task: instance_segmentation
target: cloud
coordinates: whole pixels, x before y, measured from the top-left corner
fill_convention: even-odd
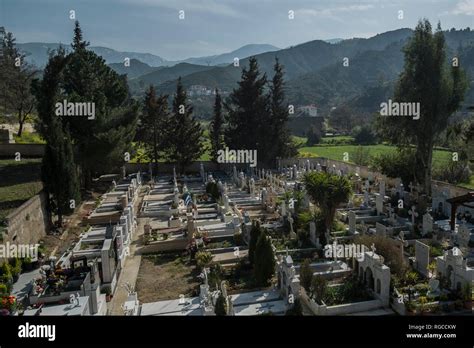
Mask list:
[[[311,16],[318,16],[316,17],[325,16],[333,16],[339,13],[355,12],[364,11],[374,8],[374,5],[370,4],[363,4],[359,5],[354,5],[335,7],[331,8],[327,8],[319,10],[313,9],[307,9],[309,8],[297,10],[297,13],[304,15]]]
[[[474,15],[474,0],[462,0],[457,3],[455,7],[451,12],[452,14],[457,15]]]
[[[241,13],[234,7],[226,4],[222,1],[214,0],[202,0],[198,1],[192,0],[172,0],[174,1],[166,0],[122,0],[122,3],[126,3],[133,6],[139,6],[163,8],[177,11],[183,10],[186,12],[203,12],[211,14],[238,18],[236,17],[241,17]],[[234,3],[238,8],[238,3]]]

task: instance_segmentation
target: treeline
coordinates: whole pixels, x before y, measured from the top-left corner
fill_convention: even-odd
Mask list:
[[[226,147],[237,150],[257,150],[258,161],[260,166],[274,166],[276,158],[290,157],[296,154],[296,149],[292,143],[287,125],[288,115],[288,106],[285,102],[283,66],[276,60],[274,67],[275,74],[270,82],[265,75],[259,72],[258,64],[256,58],[249,58],[249,67],[242,70],[241,80],[225,102],[216,88],[212,119],[209,126],[209,147],[205,148],[203,142],[203,130],[192,114],[192,107],[188,105],[186,93],[179,78],[171,109],[168,105],[168,95],[157,96],[154,86],[147,88],[144,104],[144,110],[137,138],[144,148],[148,156],[156,166],[161,158],[178,163],[179,170],[183,172],[186,165],[197,159],[205,151],[209,149],[212,161],[218,163],[219,151]]]

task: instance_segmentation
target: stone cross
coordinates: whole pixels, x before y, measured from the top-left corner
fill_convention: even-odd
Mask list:
[[[379,193],[383,196],[385,196],[385,181],[381,180],[379,183]]]
[[[433,220],[432,216],[428,213],[426,213],[423,215],[422,234],[423,236],[427,234],[428,233],[433,232]]]
[[[415,207],[416,206],[412,206],[411,208],[412,209],[408,211],[408,214],[411,215],[411,221],[413,230],[415,226],[415,218],[418,217],[419,214],[416,212]]]
[[[200,173],[203,183],[204,183],[206,178],[204,168],[204,166],[202,162],[200,164]]]
[[[376,248],[374,243],[371,244],[372,255],[374,255],[375,254]]]
[[[287,213],[286,208],[286,203],[284,200],[281,205],[281,216],[284,217],[285,217]]]
[[[250,188],[249,186],[250,190],[250,195],[253,196],[255,191],[255,180],[252,178],[251,177],[249,184]]]
[[[293,229],[293,224],[294,220],[291,215],[291,213],[288,217],[288,219],[290,226],[290,237],[291,239],[295,239],[296,238],[296,234]]]

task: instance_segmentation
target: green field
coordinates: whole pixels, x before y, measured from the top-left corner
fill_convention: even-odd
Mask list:
[[[41,190],[42,186],[40,179],[41,177],[41,159],[24,159],[18,162],[13,160],[0,160],[0,176],[2,180],[0,182],[0,221],[11,212],[27,200],[35,195]]]
[[[299,148],[299,154],[303,157],[323,157],[335,160],[343,161],[345,153],[347,153],[349,157],[348,162],[352,163],[351,159],[360,145],[357,145],[323,146],[316,146]],[[361,147],[368,149],[369,155],[373,157],[383,154],[390,153],[396,151],[396,147],[388,145],[367,145]],[[451,160],[451,152],[446,150],[434,150],[433,159],[433,165],[441,165]]]

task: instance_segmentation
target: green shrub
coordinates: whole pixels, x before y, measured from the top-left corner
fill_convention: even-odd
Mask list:
[[[0,283],[0,294],[4,295],[7,294],[8,294],[8,286],[6,284]]]
[[[234,244],[238,246],[242,246],[244,244],[243,237],[242,233],[238,232],[234,234]]]
[[[0,276],[3,283],[7,283],[11,282],[12,277],[12,273],[10,264],[8,262],[4,262],[0,268]]]
[[[313,272],[310,265],[310,259],[305,259],[300,268],[299,277],[301,286],[305,289],[307,293],[310,293],[311,289],[312,280],[313,276]]]
[[[212,262],[213,258],[213,256],[210,252],[206,251],[200,251],[196,253],[195,257],[198,269],[201,270],[207,267],[209,267]]]
[[[11,269],[12,278],[18,276],[21,272],[22,261],[18,258],[15,258],[10,261]]]

